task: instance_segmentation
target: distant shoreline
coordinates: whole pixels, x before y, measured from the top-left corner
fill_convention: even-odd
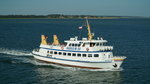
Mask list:
[[[0,15],[0,19],[85,19],[86,16],[88,19],[116,19],[131,18],[143,18],[141,17],[127,16],[100,16],[86,15],[64,15],[56,14],[53,14],[49,15]]]

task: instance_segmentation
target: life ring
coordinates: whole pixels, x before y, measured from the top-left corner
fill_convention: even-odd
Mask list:
[[[87,51],[89,51],[89,48],[86,48]]]

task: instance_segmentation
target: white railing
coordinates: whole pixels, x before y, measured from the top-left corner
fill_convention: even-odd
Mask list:
[[[127,57],[125,56],[113,56],[113,59],[120,59],[118,58],[124,59]]]
[[[112,50],[113,50],[113,46],[102,46],[98,49],[101,51]]]

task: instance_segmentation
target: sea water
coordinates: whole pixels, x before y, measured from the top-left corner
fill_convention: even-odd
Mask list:
[[[91,25],[91,29],[94,34],[95,32],[95,37],[101,37],[104,39],[108,40],[108,45],[114,46],[114,56],[125,56],[128,58],[124,62],[120,70],[119,71],[115,70],[87,70],[76,68],[64,67],[52,64],[45,63],[34,59],[31,53],[33,49],[38,47],[40,43],[41,35],[43,34],[48,36],[48,41],[52,44],[52,37],[55,33],[58,37],[60,42],[63,43],[64,40],[68,40],[71,37],[78,36],[78,38],[87,37],[87,30],[84,26],[82,30],[78,28],[86,23],[84,19],[0,19],[0,84],[150,84],[150,19],[142,18],[141,19],[133,18],[131,19],[90,19],[89,21]]]

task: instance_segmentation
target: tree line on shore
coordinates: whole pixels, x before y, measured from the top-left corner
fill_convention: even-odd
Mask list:
[[[101,16],[87,15],[69,15],[55,14],[51,14],[49,15],[0,15],[0,18],[39,18],[52,19],[82,19],[86,17],[88,18],[95,19],[108,19],[121,18],[126,18],[122,16]]]

